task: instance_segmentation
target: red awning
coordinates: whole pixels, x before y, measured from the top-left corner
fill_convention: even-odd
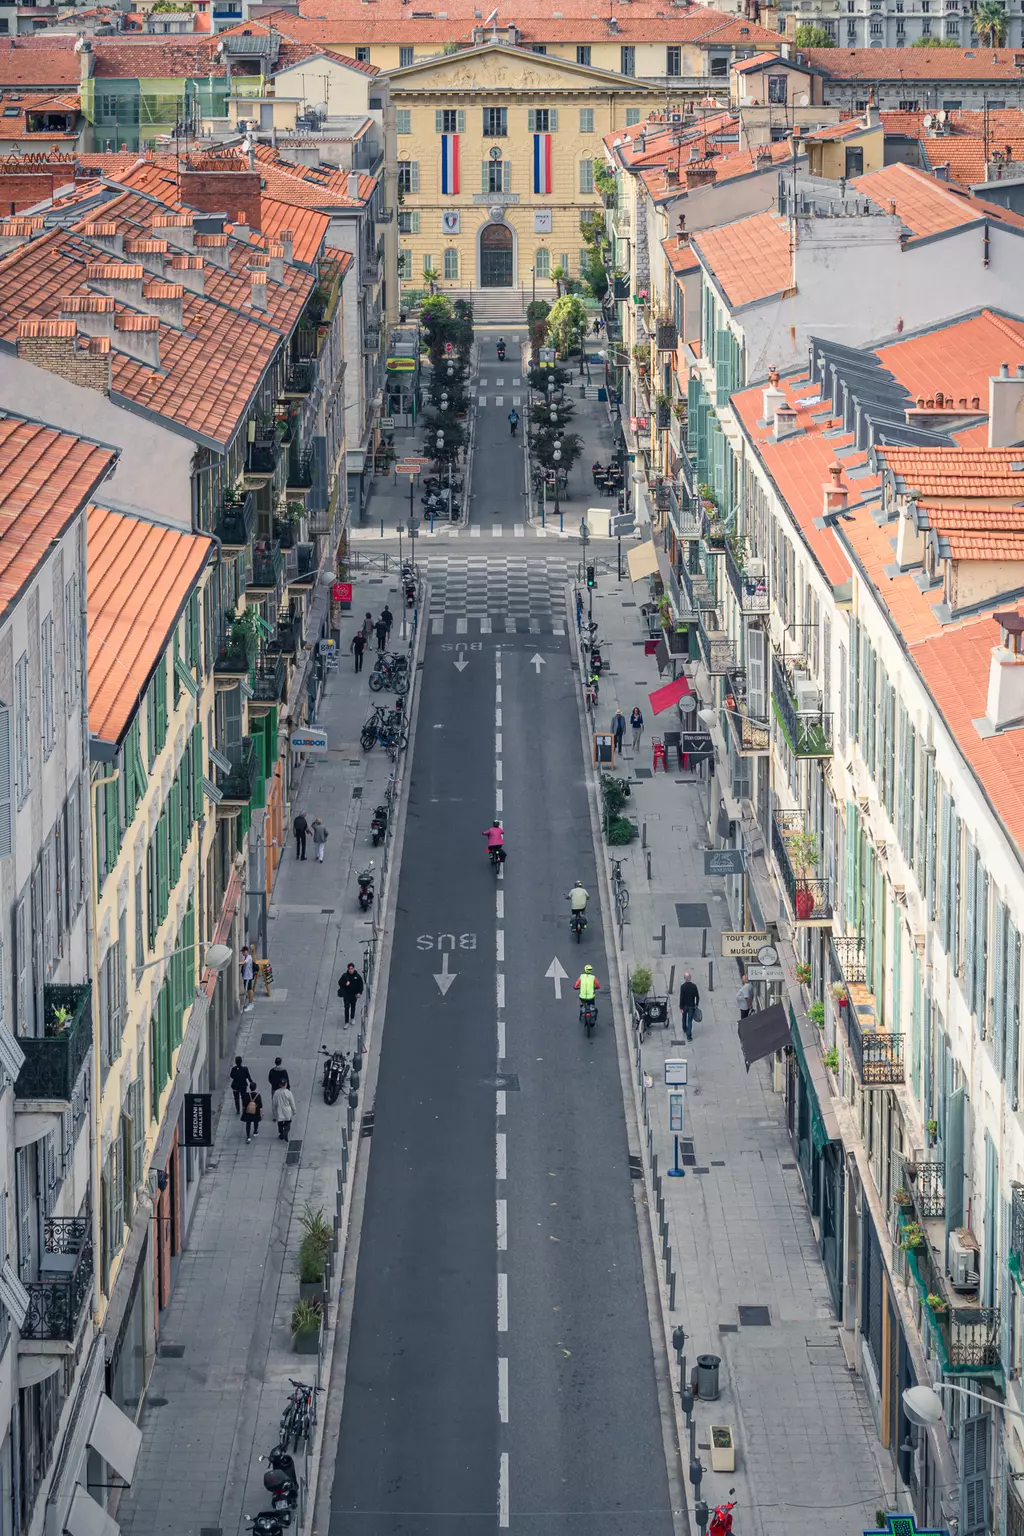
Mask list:
[[[658,715],[675,704],[683,697],[689,695],[691,691],[688,680],[684,675],[674,681],[650,693],[649,700],[653,714]]]

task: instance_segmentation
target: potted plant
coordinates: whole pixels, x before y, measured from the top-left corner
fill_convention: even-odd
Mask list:
[[[848,1005],[849,999],[848,989],[844,983],[833,983],[830,990],[833,998],[840,1009],[844,1008]]]
[[[66,1031],[72,1019],[72,1010],[65,1006],[53,1006],[51,1019],[47,1022],[46,1033],[51,1037],[60,1035]]]
[[[825,1066],[834,1073],[838,1072],[839,1060],[838,1050],[835,1046],[824,1052],[823,1059]]]
[[[307,1233],[300,1245],[297,1263],[300,1286],[300,1300],[310,1303],[322,1303],[325,1287],[325,1278],[327,1251],[315,1238],[312,1234]]]
[[[925,1235],[919,1223],[915,1221],[909,1221],[904,1224],[900,1244],[904,1251],[917,1251],[925,1246]]]
[[[673,609],[671,599],[667,594],[663,593],[659,599],[657,605],[660,618],[663,626],[666,631],[671,629],[673,621]]]
[[[735,1441],[734,1432],[731,1426],[711,1425],[710,1432],[711,1466],[715,1472],[733,1472],[735,1468]]]
[[[941,1296],[930,1292],[925,1298],[926,1304],[935,1315],[944,1314],[947,1310],[947,1301]]]
[[[682,421],[686,421],[688,414],[688,402],[681,400],[677,400],[673,406],[673,413],[677,420]]]
[[[795,967],[795,977],[798,983],[802,985],[810,985],[812,977],[812,970],[809,963],[799,962]]]
[[[786,846],[797,880],[809,881],[817,867],[819,856],[817,838],[813,832],[799,830],[786,839]],[[806,920],[813,914],[815,906],[815,893],[805,885],[796,889],[794,903],[797,919]]]
[[[320,1336],[323,1320],[322,1305],[318,1302],[309,1303],[300,1299],[294,1305],[291,1316],[291,1330],[294,1353],[305,1355],[315,1355],[319,1352]]]
[[[894,1190],[894,1200],[897,1205],[902,1208],[907,1208],[911,1206],[912,1202],[911,1196],[909,1191],[905,1186],[901,1185]]]
[[[937,1141],[938,1131],[937,1120],[931,1119],[925,1122],[925,1128],[930,1146],[934,1147]]]
[[[653,982],[652,971],[646,966],[639,964],[631,974],[631,989],[635,997],[641,1000],[649,995]]]
[[[656,407],[656,422],[658,430],[665,430],[669,428],[671,419],[671,401],[668,393],[660,392],[656,395],[655,403]]]
[[[807,1011],[807,1015],[811,1022],[819,1029],[823,1028],[825,1016],[825,1008],[824,1003],[820,1000],[815,1000],[809,1007]]]

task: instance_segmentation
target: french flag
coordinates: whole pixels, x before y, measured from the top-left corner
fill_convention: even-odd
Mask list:
[[[459,136],[455,134],[441,134],[441,150],[442,154],[441,175],[442,193],[446,195],[457,195],[460,189],[459,170]]]
[[[552,135],[548,133],[536,133],[534,137],[534,194],[549,195],[553,189],[552,158]]]

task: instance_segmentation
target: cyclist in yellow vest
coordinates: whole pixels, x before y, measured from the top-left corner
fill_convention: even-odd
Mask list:
[[[593,1001],[595,997],[595,992],[600,989],[600,984],[593,972],[593,968],[588,963],[574,985],[574,990],[578,990],[581,1002]]]

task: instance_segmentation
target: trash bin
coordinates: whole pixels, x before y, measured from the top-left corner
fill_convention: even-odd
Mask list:
[[[697,1355],[696,1364],[696,1393],[700,1400],[705,1401],[716,1400],[719,1395],[719,1369],[721,1362],[720,1357],[709,1354]]]

